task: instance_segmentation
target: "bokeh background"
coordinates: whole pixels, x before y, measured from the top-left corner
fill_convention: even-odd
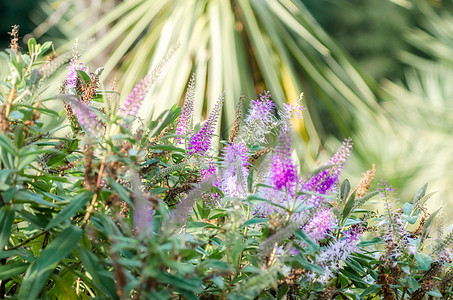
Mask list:
[[[353,138],[355,148],[345,174],[356,184],[361,174],[375,164],[379,178],[388,178],[403,200],[409,200],[424,183],[429,183],[429,191],[437,191],[431,203],[434,208],[445,202],[448,212],[453,212],[453,1],[405,0],[127,0],[1,0],[0,7],[2,48],[8,47],[11,25],[18,24],[24,41],[33,36],[41,42],[52,40],[55,44],[55,54],[71,50],[77,38],[85,62],[93,68],[105,66],[104,82],[107,86],[116,77],[123,98],[143,76],[152,70],[154,65],[174,47],[178,48],[165,73],[150,92],[141,116],[146,122],[173,104],[180,104],[191,73],[197,74],[196,120],[201,121],[209,111],[222,91],[226,90],[226,103],[218,132],[221,137],[226,136],[234,118],[235,104],[242,91],[249,99],[268,89],[277,103],[293,102],[304,92],[303,104],[307,107],[303,120],[295,125],[295,157],[299,158],[301,173],[307,172],[326,160],[347,136]],[[55,88],[63,74],[55,77]]]

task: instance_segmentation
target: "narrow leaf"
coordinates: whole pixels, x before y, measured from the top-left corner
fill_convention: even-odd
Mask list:
[[[19,292],[19,299],[36,299],[44,286],[53,272],[58,263],[72,251],[82,236],[83,232],[80,228],[72,226],[63,231],[50,243],[48,247],[43,250],[37,260],[33,261],[28,268]]]
[[[56,217],[51,220],[45,229],[46,230],[48,230],[55,226],[60,224],[64,221],[69,219],[74,216],[77,212],[83,208],[86,203],[90,200],[92,196],[92,192],[85,192],[75,199],[72,200]]]
[[[0,208],[0,249],[4,249],[4,246],[7,245],[15,215],[15,212],[12,206],[6,205],[4,205],[4,206]]]

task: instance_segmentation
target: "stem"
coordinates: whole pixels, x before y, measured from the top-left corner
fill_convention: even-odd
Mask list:
[[[44,231],[34,236],[29,238],[15,246],[8,249],[9,250],[14,250],[24,245],[25,245],[33,240],[46,233],[48,233],[48,231]]]
[[[98,198],[99,192],[99,188],[98,191],[94,194],[89,207],[88,208],[83,220],[82,224],[82,228],[85,228],[94,210],[94,205],[95,207]]]
[[[287,223],[288,224],[293,213],[294,208],[296,203],[297,198],[295,194],[293,197],[293,200],[289,208],[288,213],[285,220],[285,227]],[[268,266],[269,267],[274,263],[277,249],[278,245],[278,243],[275,243],[275,245],[269,259]],[[288,197],[288,191],[286,188],[285,192],[285,196],[289,204]],[[296,191],[297,189],[297,183],[296,185]]]
[[[238,266],[238,272],[241,267],[241,264],[243,255],[243,251],[242,250],[239,257]],[[244,230],[243,244],[244,242],[245,244],[247,234],[248,232],[248,226],[246,226]],[[249,220],[251,211],[250,206],[251,205],[248,205],[247,214],[247,220]]]
[[[13,102],[15,98],[16,92],[15,86],[14,85],[10,92],[8,96],[6,107],[5,116],[7,120],[11,111],[12,103]]]
[[[93,212],[99,196],[100,190],[100,185],[101,183],[107,157],[107,155],[108,151],[105,151],[99,168],[99,173],[98,173],[96,193],[94,194],[83,220],[82,224],[82,228],[85,228]]]

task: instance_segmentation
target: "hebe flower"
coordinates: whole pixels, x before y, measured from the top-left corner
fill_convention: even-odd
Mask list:
[[[192,116],[194,108],[195,93],[194,88],[195,90],[195,75],[192,75],[191,79],[190,79],[185,99],[178,125],[176,129],[176,134],[181,135],[186,135],[190,134],[192,129],[191,126]],[[179,136],[176,140],[180,141],[182,140]]]
[[[75,94],[72,90],[76,88],[77,84],[78,75],[77,72],[78,70],[86,72],[88,71],[88,68],[80,61],[81,57],[81,55],[77,53],[77,51],[76,50],[72,58],[68,67],[69,73],[66,79],[66,90],[68,94]]]
[[[224,99],[224,92],[219,98],[219,99],[215,106],[211,112],[208,118],[197,133],[193,135],[191,139],[189,144],[188,151],[189,155],[198,154],[203,155],[209,150],[216,123],[218,119],[223,105]]]
[[[338,177],[346,162],[349,156],[350,152],[352,148],[352,144],[351,139],[346,139],[343,143],[342,147],[338,150],[336,154],[331,158],[327,165],[327,166],[331,165],[333,166],[320,171],[314,176],[310,178],[303,184],[302,191],[309,191],[324,195],[329,193],[333,191],[336,186],[338,182]],[[310,196],[309,202],[315,207],[317,207],[325,201],[321,196],[312,195],[314,196]]]
[[[212,161],[209,161],[208,164],[208,168],[206,169],[203,168],[201,169],[202,179],[206,179],[213,175],[215,175],[216,171],[216,167]]]
[[[294,194],[294,187],[297,181],[297,174],[296,169],[291,159],[291,132],[289,126],[284,126],[279,137],[279,143],[272,158],[266,181],[266,185],[273,185],[276,189],[264,187],[260,189],[260,196],[276,204],[284,207],[288,205],[288,201]],[[255,205],[255,214],[259,216],[268,216],[274,213],[283,212],[281,208],[270,203],[260,202]],[[293,220],[296,214],[293,214],[292,218]]]
[[[229,197],[237,197],[244,196],[246,192],[246,182],[249,172],[247,168],[248,161],[247,160],[247,148],[241,143],[233,143],[226,146],[223,150],[223,170],[222,172],[223,176],[221,184],[221,188],[225,195]]]
[[[309,237],[317,242],[318,241],[324,239],[327,233],[332,227],[335,219],[330,208],[319,211],[317,214],[309,223],[305,225],[303,229],[307,233]]]
[[[276,149],[275,154],[274,160],[272,164],[272,180],[275,187],[280,190],[284,188],[288,189],[295,183],[297,179],[297,175],[295,167],[291,159],[291,132],[288,128],[284,128],[281,133],[279,139],[279,143]]]
[[[301,105],[302,98],[303,94],[301,94],[299,98],[294,104],[290,104],[284,103],[283,106],[283,110],[279,110],[278,113],[283,122],[289,125],[291,123],[291,119],[295,117],[296,118],[303,118],[302,113],[302,112],[305,108],[305,107]]]
[[[254,144],[263,143],[267,142],[265,136],[270,133],[272,128],[274,127],[277,122],[273,114],[275,109],[275,104],[271,101],[269,92],[265,91],[264,95],[260,95],[260,98],[256,100],[252,100],[246,117],[244,121],[244,125],[241,129],[239,135],[245,143],[250,144]]]
[[[142,185],[140,176],[134,172],[131,177],[131,181],[133,189],[134,195],[134,223],[136,227],[137,233],[143,234],[147,234],[151,232],[152,221],[153,211],[148,200],[146,198],[141,189]]]
[[[337,240],[328,248],[320,254],[316,261],[316,263],[322,267],[324,271],[324,276],[321,277],[321,281],[326,281],[333,276],[334,272],[338,270],[340,266],[340,261],[345,261],[350,254],[354,252],[359,241],[359,237],[361,236],[361,229],[352,229],[343,233],[343,237]]]
[[[135,116],[140,108],[145,97],[153,83],[157,80],[167,62],[168,62],[176,49],[172,49],[157,65],[151,72],[150,74],[141,79],[139,83],[135,86],[122,105],[119,109],[123,116]]]
[[[119,109],[123,115],[128,116],[135,116],[137,113],[145,97],[151,83],[147,75],[134,87],[132,91]]]
[[[340,173],[346,162],[349,157],[350,153],[352,149],[352,140],[353,139],[349,138],[344,140],[341,147],[331,159],[328,163],[332,165],[338,165],[334,168],[336,173]]]
[[[84,103],[72,97],[73,98],[65,99],[70,105],[74,114],[76,117],[79,124],[85,129],[89,136],[94,137],[99,137],[100,133],[101,124],[93,111],[91,111],[89,107]]]

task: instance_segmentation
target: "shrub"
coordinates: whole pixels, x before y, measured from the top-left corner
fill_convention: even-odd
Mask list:
[[[442,215],[440,210],[430,214],[424,206],[430,195],[425,185],[410,202],[396,201],[391,187],[384,179],[376,190],[369,191],[374,175],[374,166],[354,189],[348,180],[340,181],[341,172],[352,149],[352,141],[348,138],[327,163],[306,176],[301,175],[291,153],[292,119],[302,117],[300,104],[276,107],[267,91],[243,111],[240,100],[230,137],[219,153],[214,150],[211,141],[223,104],[222,94],[205,122],[194,125],[192,119],[195,84],[195,77],[190,81],[184,106],[170,108],[149,124],[142,124],[135,116],[147,91],[171,56],[165,57],[155,70],[141,81],[118,108],[115,90],[101,90],[99,85],[102,68],[90,73],[77,52],[73,54],[60,95],[45,98],[46,80],[67,56],[44,58],[51,43],[39,45],[31,38],[27,55],[13,47],[0,55],[10,66],[1,86],[0,129],[0,281],[0,297],[27,299],[127,298],[140,299],[254,299],[258,298],[297,299],[374,299],[421,299],[426,295],[437,297],[450,295],[453,277],[450,268],[453,233],[445,233],[439,224],[437,238],[430,237],[434,218]],[[382,213],[365,205],[371,198],[385,202]],[[267,141],[270,134],[278,137],[278,144],[272,149]]]

